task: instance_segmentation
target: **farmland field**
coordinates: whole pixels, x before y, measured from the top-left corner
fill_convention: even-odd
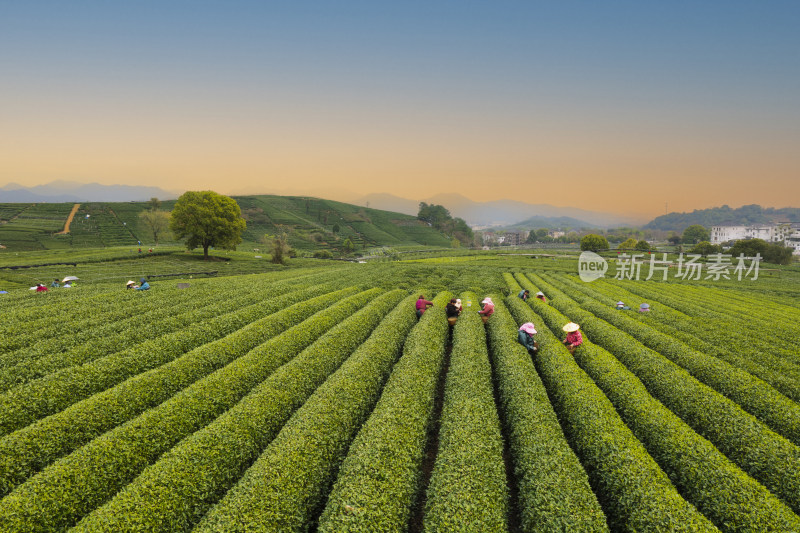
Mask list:
[[[454,256],[361,264],[307,261],[301,267],[246,273],[262,264],[252,262],[217,277],[164,277],[147,292],[125,291],[117,278],[158,258],[100,258],[80,276],[100,280],[40,294],[20,288],[0,296],[0,531],[432,531],[737,531],[800,532],[800,278],[791,269],[752,281],[580,281],[572,258]],[[533,358],[516,340],[520,324],[534,322],[540,350]],[[563,324],[579,322],[585,341],[572,356],[563,344]],[[444,306],[452,298],[461,298],[465,310],[452,329],[445,320]],[[485,296],[494,299],[496,311],[485,324],[476,312]],[[435,303],[418,321],[413,304],[420,293]],[[544,292],[548,302],[516,298],[521,289]],[[640,301],[652,304],[650,313],[636,313]],[[41,276],[56,276],[59,267],[47,266]],[[616,312],[617,299],[635,308]],[[175,273],[193,269],[177,264]]]

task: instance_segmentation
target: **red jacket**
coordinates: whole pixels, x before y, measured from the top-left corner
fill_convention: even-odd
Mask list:
[[[578,346],[582,344],[583,340],[580,331],[576,331],[567,334],[566,338],[567,344],[574,346]]]

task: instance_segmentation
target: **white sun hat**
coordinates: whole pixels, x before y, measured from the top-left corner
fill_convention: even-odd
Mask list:
[[[567,324],[562,328],[565,332],[569,333],[574,332],[579,330],[580,326],[575,323],[571,322]]]

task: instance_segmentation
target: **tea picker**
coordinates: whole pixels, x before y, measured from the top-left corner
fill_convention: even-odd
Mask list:
[[[537,332],[533,323],[528,322],[523,324],[520,327],[518,331],[518,342],[523,345],[531,356],[535,355],[538,351],[538,342],[535,341],[533,337]]]

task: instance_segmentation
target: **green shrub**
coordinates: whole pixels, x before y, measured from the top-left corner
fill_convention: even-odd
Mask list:
[[[724,395],[768,425],[774,431],[782,435],[796,444],[800,444],[800,405],[790,400],[763,381],[740,369],[724,361],[697,351],[676,339],[630,317],[628,313],[621,313],[611,308],[582,297],[581,308],[606,321],[637,340],[652,350],[659,353],[685,369],[697,379]],[[562,288],[567,296],[573,296],[577,293],[567,286]]]
[[[150,331],[160,337],[204,319],[235,310],[239,307],[254,303],[261,298],[251,293],[246,297],[219,301],[217,296],[199,292],[182,291],[186,294],[171,295],[169,300],[134,298],[145,305],[131,305],[139,302],[114,302],[117,308],[126,310],[126,314],[104,313],[90,322],[82,321],[71,323],[69,332],[39,343],[25,350],[19,350],[14,354],[24,360],[6,370],[0,377],[0,390],[5,390],[52,373],[58,370],[83,364],[135,346],[149,339],[141,332]],[[289,291],[288,287],[284,290],[274,287],[276,297]]]
[[[375,329],[366,341],[358,347],[334,374],[324,382],[291,418],[226,499],[232,503],[226,508],[223,503],[215,509],[216,520],[208,519],[222,529],[233,521],[246,520],[249,528],[270,531],[285,529],[302,530],[308,528],[314,512],[318,510],[353,437],[377,400],[382,386],[400,352],[407,333],[417,321],[414,312],[415,296],[410,296],[401,302]],[[181,492],[179,483],[171,482],[164,486],[163,495],[153,494],[153,484],[148,482],[141,492],[151,507],[156,504],[163,509],[175,508],[173,492],[175,487]],[[219,467],[200,464],[192,468],[216,471]],[[176,516],[171,527],[185,527],[181,517]],[[218,487],[203,487],[210,492],[221,493]],[[241,443],[229,443],[236,448],[241,448]],[[187,471],[190,480],[198,477]],[[164,523],[159,512],[157,523]],[[242,469],[228,466],[229,470],[238,471]],[[296,479],[303,479],[304,483],[295,483]],[[164,472],[176,472],[173,467]],[[200,506],[192,502],[195,509]]]
[[[581,460],[612,530],[629,531],[717,531],[712,523],[681,497],[666,475],[621,419],[608,399],[594,383],[578,366],[560,340],[543,327],[538,336],[540,347],[536,362],[537,368],[571,446]],[[521,299],[511,296],[504,301],[517,323],[536,321],[537,317]]]
[[[255,386],[329,328],[337,324],[378,294],[380,289],[373,289],[345,299],[326,312],[311,318],[290,334],[286,334],[277,345],[283,349],[255,350],[185,389],[154,409],[100,437],[36,475],[0,502],[0,526],[6,525],[11,529],[22,527],[35,529],[63,527],[72,524],[105,501],[150,463],[186,436],[201,428],[232,407]],[[298,323],[309,313],[296,307],[284,310],[284,317],[253,323],[244,331],[204,348],[208,353],[207,359],[227,353],[229,361],[251,350],[276,333]],[[309,308],[308,302],[324,300],[327,295],[299,304]],[[199,366],[209,366],[207,361],[199,361]],[[380,296],[377,301],[386,300],[387,296]]]
[[[132,376],[164,364],[196,347],[216,340],[268,315],[282,307],[282,302],[275,300],[265,303],[259,302],[213,318],[196,323],[184,330],[142,343],[128,350],[122,351],[84,365],[65,369],[28,383],[0,395],[0,435],[4,435],[29,424],[40,418],[56,413],[85,398],[116,385]]]
[[[319,523],[319,531],[328,533],[345,531],[371,533],[375,531],[404,531],[415,505],[422,477],[421,469],[434,407],[435,390],[444,359],[448,328],[443,308],[453,295],[445,292],[433,298],[434,307],[427,311],[406,339],[402,356],[395,366],[374,410],[355,438],[343,463]]]
[[[800,529],[800,519],[779,499],[767,491],[764,487],[742,471],[705,439],[700,436],[679,418],[651,396],[643,384],[614,357],[586,339],[581,348],[575,352],[575,359],[612,402],[624,421],[668,475],[683,496],[722,529],[734,531],[788,531]],[[533,301],[531,305],[552,331],[562,336],[561,325],[570,320],[553,307]]]
[[[314,392],[368,337],[405,294],[398,290],[383,295],[370,305],[321,338],[291,362],[283,367],[255,390],[240,405],[231,427],[241,434],[244,429],[267,436],[262,442],[262,446],[275,437],[289,418]],[[259,497],[261,489],[268,490],[269,475],[262,473],[270,468],[269,461],[258,461],[250,468],[242,479],[209,511],[198,525],[197,530],[218,530],[231,522],[248,523],[253,530],[277,531],[302,518],[298,516],[308,511],[302,502],[297,502],[290,508],[261,514],[260,509],[270,504]],[[293,484],[285,487],[286,491],[303,490],[292,486],[296,480],[313,484],[319,473],[305,471],[297,465],[307,476],[293,476],[283,479]],[[301,431],[298,426],[290,426],[285,435],[287,446],[291,449],[295,431]],[[312,499],[314,490],[310,485],[305,497]],[[338,405],[327,404],[328,409],[338,410]],[[293,456],[289,450],[287,460],[291,461]],[[281,524],[276,528],[270,524]]]
[[[509,440],[509,446],[518,485],[519,508],[522,530],[527,532],[548,531],[607,531],[605,517],[589,484],[587,475],[565,438],[542,383],[525,348],[516,341],[518,328],[503,304],[497,301],[495,312],[488,326],[492,360],[495,371],[500,402]],[[513,295],[520,291],[510,286]],[[537,327],[542,328],[541,323],[537,321]]]
[[[542,289],[551,296],[552,305],[580,324],[583,330],[593,341],[613,354],[644,383],[652,395],[704,437],[710,441],[731,460],[781,498],[796,512],[800,511],[800,449],[783,437],[775,433],[732,401],[691,376],[688,372],[660,354],[644,346],[630,336],[577,306],[559,290],[540,279],[530,275]]]
[[[168,399],[183,388],[229,362],[250,347],[290,326],[349,294],[355,293],[355,289],[339,291],[313,298],[314,289],[307,289],[274,299],[273,306],[287,308],[227,337],[197,348],[163,366],[133,377],[117,386],[77,403],[63,411],[16,432],[0,440],[0,490],[3,495],[31,474],[103,433]]]
[[[778,391],[794,401],[800,401],[800,369],[783,359],[774,355],[769,346],[775,344],[769,340],[762,349],[757,337],[748,332],[746,340],[738,340],[742,328],[731,322],[715,322],[712,329],[707,323],[699,323],[681,312],[667,305],[661,297],[649,293],[648,299],[658,305],[657,313],[632,313],[628,316],[646,324],[702,353],[719,358],[767,382]],[[632,302],[638,301],[643,297],[616,286],[601,283],[579,284],[562,276],[557,279],[563,287],[574,289],[570,293],[580,304],[586,297],[576,296],[577,291],[602,304],[611,306],[620,299]],[[713,342],[718,333],[722,333],[719,342]],[[729,349],[728,344],[735,344],[735,349]],[[737,337],[732,343],[730,337]]]
[[[453,344],[449,369],[446,379],[439,435],[439,446],[427,493],[424,518],[424,530],[432,532],[473,531],[507,531],[508,498],[509,498],[503,455],[503,444],[493,392],[491,367],[489,362],[484,325],[476,311],[464,310],[453,330]],[[475,293],[463,293],[461,300],[479,301]]]

